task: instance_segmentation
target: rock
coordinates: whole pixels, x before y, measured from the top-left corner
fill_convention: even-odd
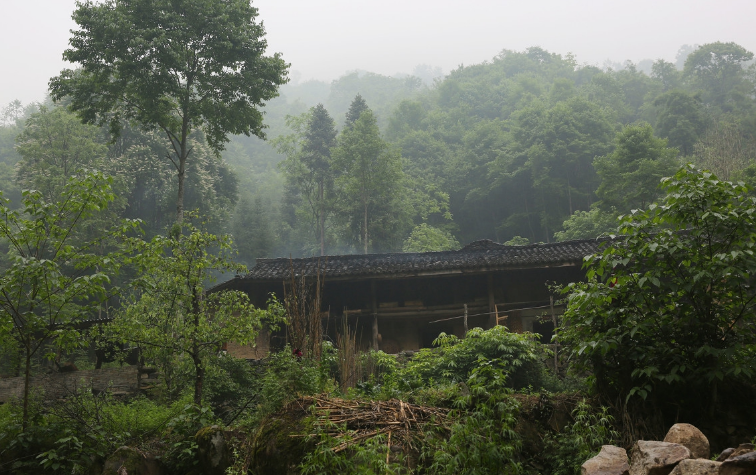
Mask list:
[[[729,456],[733,454],[736,449],[734,448],[727,448],[720,454],[716,460],[716,461],[721,462],[725,461]]]
[[[721,462],[719,462],[703,459],[689,459],[683,460],[670,472],[670,475],[718,475]]]
[[[122,446],[107,458],[103,466],[102,475],[161,475],[163,472],[159,461],[152,456],[144,453],[136,448]]]
[[[585,462],[581,467],[581,475],[628,475],[630,467],[628,463],[628,458],[625,449],[619,447],[608,445],[603,445],[598,455]]]
[[[224,432],[219,426],[213,425],[199,430],[195,436],[198,448],[198,454],[199,464],[205,475],[224,475],[226,470],[231,464],[231,456]]]
[[[691,424],[681,423],[673,425],[669,430],[663,442],[677,443],[685,446],[690,450],[692,458],[699,458],[708,459],[710,456],[710,445],[708,439],[701,431]]]
[[[690,450],[683,445],[674,443],[653,441],[637,441],[631,451],[630,475],[668,475],[680,461],[691,458]]]
[[[755,451],[755,447],[754,444],[746,443],[744,444],[740,444],[733,452],[730,456],[731,457],[737,457],[744,454]]]
[[[738,456],[731,456],[721,464],[719,475],[756,475],[756,451],[751,451]]]

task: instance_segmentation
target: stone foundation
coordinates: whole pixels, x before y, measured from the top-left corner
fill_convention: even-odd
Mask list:
[[[135,366],[123,366],[123,367],[94,370],[86,370],[63,373],[53,373],[30,377],[30,388],[43,388],[47,400],[62,398],[79,388],[90,387],[95,391],[103,391],[107,390],[112,394],[118,396],[137,394],[140,388],[139,369]],[[19,398],[23,397],[24,376],[0,379],[0,403],[5,403],[14,398]],[[153,379],[154,374],[143,374],[141,383],[145,384],[145,378]]]

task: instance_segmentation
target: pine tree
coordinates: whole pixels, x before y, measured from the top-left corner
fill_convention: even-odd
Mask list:
[[[351,104],[347,112],[346,117],[345,127],[350,128],[359,118],[364,111],[370,110],[366,102],[359,93],[357,94]]]
[[[339,138],[339,146],[333,150],[333,162],[344,173],[336,179],[339,190],[343,197],[343,214],[349,217],[352,242],[362,244],[363,251],[366,255],[373,242],[373,234],[377,228],[381,226],[380,234],[390,234],[396,223],[395,215],[400,211],[396,205],[401,199],[403,174],[400,155],[381,138],[376,119],[373,113],[368,109],[362,113],[352,126],[344,130]]]
[[[320,254],[325,256],[325,234],[326,218],[329,212],[330,195],[332,194],[334,178],[334,172],[331,162],[331,150],[336,144],[336,134],[335,123],[323,105],[319,104],[313,108],[305,130],[301,161],[312,178],[315,186],[314,195],[310,200],[316,220],[316,229],[320,245]]]

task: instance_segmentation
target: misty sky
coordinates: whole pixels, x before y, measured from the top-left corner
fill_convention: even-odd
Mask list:
[[[465,1],[435,0],[254,0],[266,27],[270,50],[280,52],[301,80],[314,79],[331,80],[350,70],[361,69],[383,74],[410,73],[418,63],[441,67],[445,73],[461,64],[469,65],[491,59],[503,49],[519,50],[536,45],[557,53],[575,53],[578,62],[601,66],[607,58],[617,62],[662,58],[672,61],[680,45],[718,41],[733,41],[756,52],[756,34],[752,25],[756,12],[756,2],[748,0],[636,0],[632,2],[609,0],[469,0]],[[0,107],[17,98],[25,103],[43,99],[48,79],[68,65],[60,59],[74,24],[70,18],[76,0],[2,0],[0,31]]]

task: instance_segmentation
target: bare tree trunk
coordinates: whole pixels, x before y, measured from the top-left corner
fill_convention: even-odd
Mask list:
[[[184,214],[184,205],[185,183],[186,154],[185,152],[186,146],[182,142],[181,147],[181,157],[179,157],[178,180],[177,212],[176,221],[178,223],[182,223]]]
[[[25,363],[25,367],[23,399],[22,427],[22,431],[25,432],[28,427],[29,413],[30,372],[31,360],[31,351],[29,347],[26,348]]]
[[[201,360],[198,355],[198,350],[192,354],[192,358],[195,368],[195,376],[194,399],[194,404],[201,407],[202,397],[202,393],[204,380],[205,370]]]
[[[320,211],[319,215],[320,247],[320,255],[323,256],[325,255],[325,244],[324,223],[325,219],[324,204],[323,202],[324,198],[324,185],[321,179],[319,186],[319,205]]]
[[[364,204],[364,254],[368,254],[368,239],[369,235],[368,234],[368,212],[367,210],[368,206],[366,201]]]

